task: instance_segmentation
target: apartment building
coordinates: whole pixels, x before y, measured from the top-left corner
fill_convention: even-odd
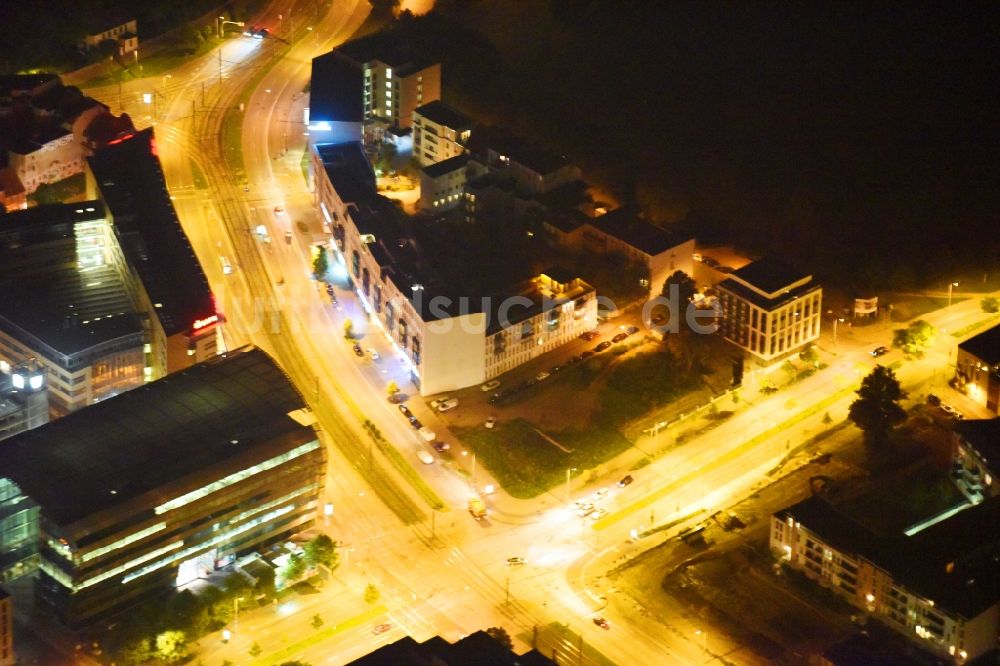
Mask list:
[[[359,143],[313,147],[317,176],[317,204],[333,228],[338,260],[342,262],[372,323],[387,336],[410,367],[411,375],[423,396],[478,384],[564,343],[596,325],[596,295],[592,287],[562,271],[551,271],[501,294],[469,294],[459,285],[446,283],[422,253],[418,242],[407,232],[394,203],[375,193],[375,176]]]
[[[465,155],[458,155],[448,159],[432,164],[421,169],[420,176],[420,193],[419,208],[424,211],[441,212],[462,206],[465,201],[465,191],[467,179],[466,170],[469,158]]]
[[[100,201],[43,206],[6,215],[0,231],[0,360],[9,367],[26,362],[38,363],[44,369],[49,408],[60,416],[142,384],[147,373],[151,378],[164,374],[166,364],[156,365],[153,347],[158,342],[145,334],[142,315],[130,294],[138,281],[124,257],[111,224]]]
[[[107,213],[125,260],[138,279],[126,283],[136,309],[145,314],[144,330],[153,345],[147,354],[158,353],[158,358],[147,358],[147,379],[158,379],[160,367],[171,373],[210,358],[217,353],[220,319],[206,276],[180,223],[169,194],[157,154],[153,129],[150,128],[115,140],[88,159],[88,193],[99,196],[106,205]]]
[[[138,48],[137,21],[132,19],[119,23],[117,19],[110,18],[88,17],[87,33],[78,43],[78,48],[82,51],[87,51],[99,47],[103,42],[112,41],[116,42],[117,48],[116,52],[120,57],[130,54]]]
[[[822,290],[820,285],[812,280],[812,276],[772,259],[762,259],[751,263],[731,273],[729,277],[716,285],[723,316],[721,330],[724,337],[744,351],[745,355],[762,365],[767,365],[785,358],[819,337],[822,308]]]
[[[477,161],[486,167],[490,172],[513,180],[523,192],[533,195],[544,194],[564,185],[580,180],[582,171],[564,156],[549,151],[499,128],[489,127],[479,127],[468,142],[468,146]]]
[[[311,425],[314,421],[304,401],[278,367],[262,350],[244,349],[215,358],[5,441],[0,450],[0,473],[39,505],[39,572],[35,595],[41,608],[71,628],[87,627],[116,615],[139,602],[187,584],[235,561],[238,557],[281,542],[314,524],[325,474],[325,450]]]
[[[55,126],[40,130],[22,138],[8,148],[8,164],[22,184],[27,195],[33,194],[42,185],[57,182],[84,171],[85,164],[83,151],[71,131],[62,127]]]
[[[1000,418],[986,420],[976,419],[961,420],[954,424],[952,478],[958,488],[970,502],[977,503],[1000,494]]]
[[[49,413],[48,396],[46,388],[46,371],[43,365],[35,359],[11,366],[8,361],[0,360],[0,440],[49,422]]]
[[[10,596],[0,587],[0,666],[14,666],[16,661],[14,653],[13,642],[13,615],[12,602]]]
[[[835,509],[820,497],[812,497],[771,516],[770,547],[776,558],[847,601],[936,656],[960,665],[994,649],[1000,627],[1000,591],[995,564],[1000,554],[1000,540],[995,530],[982,527],[1000,524],[1000,498],[994,498],[960,512],[913,535],[880,536]]]
[[[958,344],[955,382],[969,397],[995,414],[1000,414],[1000,324],[993,327]]]
[[[423,168],[464,154],[472,133],[473,121],[466,115],[441,101],[437,100],[421,106],[413,111],[413,154]]]

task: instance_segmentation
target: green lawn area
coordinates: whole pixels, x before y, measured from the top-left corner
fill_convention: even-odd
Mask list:
[[[963,497],[948,477],[947,471],[926,463],[917,467],[910,473],[897,477],[866,494],[847,502],[841,509],[874,531],[885,535],[900,534],[904,529],[939,513],[961,501]]]
[[[903,322],[928,313],[948,306],[948,300],[946,296],[942,297],[912,296],[914,297],[897,297],[892,304],[893,308],[891,318],[895,322]],[[952,298],[952,305],[967,299]]]
[[[28,198],[31,205],[39,205],[65,202],[74,197],[82,197],[86,189],[86,174],[80,173],[54,183],[41,185]]]
[[[564,451],[538,433],[533,424],[522,418],[513,421],[499,422],[492,431],[479,427],[454,429],[455,434],[476,453],[479,463],[488,468],[508,493],[517,498],[531,498],[565,481],[566,469],[575,468],[580,472],[597,466],[631,446],[630,442],[613,429],[594,427],[579,430],[545,431],[544,434],[571,452]]]

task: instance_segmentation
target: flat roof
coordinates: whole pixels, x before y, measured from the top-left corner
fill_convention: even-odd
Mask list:
[[[41,206],[0,216],[0,321],[7,332],[38,353],[52,356],[48,349],[39,349],[33,336],[58,353],[70,356],[104,343],[130,336],[138,336],[140,344],[143,329],[117,267],[107,264],[80,269],[75,223],[105,220],[104,207],[98,200],[76,204],[57,204]],[[63,364],[61,358],[50,358],[54,363]]]
[[[455,108],[439,100],[436,100],[418,107],[414,110],[414,114],[418,114],[437,124],[456,130],[468,129],[473,123],[472,119],[468,116]]]
[[[679,235],[670,233],[638,217],[637,213],[629,207],[622,207],[611,211],[599,217],[588,220],[589,224],[599,231],[614,237],[650,256],[655,256],[675,247],[691,239],[689,235]]]
[[[261,461],[273,455],[276,441],[284,451],[317,438],[313,430],[294,421],[288,413],[307,406],[278,365],[260,349],[248,348],[217,357],[93,405],[35,429],[17,435],[0,443],[0,470],[43,508],[46,518],[65,526],[98,512],[119,505],[235,457],[256,456]]]
[[[762,295],[757,291],[748,287],[744,284],[733,279],[727,278],[715,286],[720,289],[726,290],[755,305],[765,310],[771,310],[781,306],[792,300],[803,296],[813,291],[820,289],[820,285],[813,281],[781,293],[772,299]]]
[[[500,155],[504,155],[535,172],[544,176],[571,164],[566,156],[554,153],[543,148],[530,141],[514,135],[504,128],[482,126],[472,133],[471,144],[477,147],[477,151],[492,151]]]
[[[162,169],[155,151],[153,129],[149,128],[113,142],[88,159],[102,197],[110,210],[121,247],[129,263],[139,276],[167,335],[189,331],[194,321],[214,315],[216,311],[213,297],[205,274],[180,224],[167,190]]]
[[[364,122],[363,80],[363,73],[361,69],[344,59],[336,52],[330,52],[312,60],[309,107],[309,122],[321,121],[336,122]]]
[[[838,550],[863,557],[892,574],[894,582],[967,619],[973,618],[1000,600],[1000,581],[994,560],[1000,553],[1000,536],[995,529],[983,529],[983,525],[1000,525],[1000,495],[957,513],[947,519],[909,537],[902,534],[884,537],[875,534],[859,523],[844,515],[820,497],[815,496],[774,514],[781,519],[790,516]]]
[[[423,54],[418,52],[411,41],[401,37],[398,33],[388,30],[383,30],[376,33],[350,41],[337,48],[336,52],[360,65],[378,60],[397,70],[398,75],[405,76],[411,73],[425,68],[433,64],[431,60]]]
[[[556,664],[534,649],[522,655],[518,655],[490,636],[485,631],[479,630],[451,644],[439,636],[433,636],[422,643],[415,641],[411,636],[406,636],[392,643],[383,646],[349,663],[349,666],[398,666],[420,664],[442,664],[453,666],[472,664],[495,666],[542,666]]]
[[[317,144],[313,147],[320,159],[333,188],[344,203],[353,203],[377,197],[376,176],[361,142],[348,142],[346,143],[327,143]]]
[[[770,257],[766,257],[752,262],[733,272],[731,277],[736,277],[765,293],[774,293],[786,288],[795,283],[807,278],[812,278],[809,273],[802,271]]]
[[[991,366],[1000,364],[1000,324],[996,324],[991,328],[976,335],[963,342],[959,343],[959,348],[971,354]]]
[[[452,172],[465,168],[470,158],[465,154],[452,157],[423,168],[422,170],[429,178],[437,178]]]

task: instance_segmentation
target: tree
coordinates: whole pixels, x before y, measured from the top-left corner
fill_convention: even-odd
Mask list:
[[[982,299],[980,305],[984,313],[995,313],[1000,312],[1000,299],[992,296],[987,296]]]
[[[287,563],[281,572],[281,577],[286,584],[290,581],[296,580],[304,574],[306,569],[306,563],[304,558],[301,554],[293,553],[289,558]]]
[[[486,630],[486,633],[492,638],[509,650],[513,651],[513,645],[512,640],[507,631],[503,628],[498,626],[499,627],[491,627]]]
[[[315,614],[311,620],[311,624],[313,628],[317,630],[323,626],[324,622],[322,618],[319,614]]]
[[[187,637],[183,631],[175,630],[169,630],[161,633],[156,636],[156,652],[158,656],[168,663],[183,659],[188,655],[187,642]]]
[[[344,334],[345,339],[353,339],[353,324],[352,320],[348,318],[344,322],[343,326]]]
[[[369,582],[366,586],[364,598],[367,604],[373,604],[377,602],[380,597],[380,593],[378,589],[374,583]]]
[[[695,280],[682,271],[677,270],[666,279],[661,291],[661,296],[669,300],[671,296],[671,287],[675,286],[678,295],[677,302],[681,308],[686,308],[687,304],[691,302],[697,290]],[[675,317],[678,314],[683,316],[683,313],[675,313]]]
[[[400,391],[399,387],[395,381],[391,381],[387,384],[386,391],[390,399]]]
[[[234,572],[228,575],[223,581],[223,587],[225,588],[226,594],[229,600],[242,596],[251,589],[250,583],[243,575]]]
[[[829,412],[826,412],[822,421],[824,425],[828,425],[832,424],[833,420]]]
[[[254,588],[257,593],[264,596],[269,599],[273,597],[276,593],[275,570],[268,566],[262,570],[259,576]]]
[[[935,334],[935,327],[923,320],[919,320],[912,323],[905,329],[898,329],[894,331],[893,346],[900,349],[908,356],[919,358],[923,356],[924,350],[933,342]]]
[[[323,280],[329,269],[329,263],[326,251],[322,248],[320,248],[313,262],[313,271],[314,277],[318,280]]]
[[[799,355],[800,359],[804,362],[811,365],[815,365],[819,358],[818,354],[815,347],[812,343],[808,343],[800,352]]]
[[[335,566],[338,558],[338,556],[335,550],[336,544],[330,537],[325,534],[321,534],[308,541],[304,548],[304,554],[305,562],[310,566],[323,565],[329,567]]]
[[[191,636],[199,636],[206,631],[210,622],[210,614],[202,598],[189,590],[185,590],[172,596],[167,603],[164,612],[163,622],[166,628],[181,631]]]
[[[261,654],[262,649],[256,641],[249,647],[249,653],[252,658],[255,658]]]
[[[872,444],[884,444],[894,426],[903,421],[905,413],[899,403],[906,395],[891,368],[879,365],[864,378],[857,393],[858,397],[849,408],[849,418],[863,431],[866,442]]]
[[[283,662],[278,666],[312,666],[306,662],[296,660],[292,661]]]

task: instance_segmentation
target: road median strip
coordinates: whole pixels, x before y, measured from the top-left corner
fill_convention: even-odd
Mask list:
[[[290,657],[306,649],[331,638],[338,634],[371,621],[389,611],[384,605],[379,604],[371,609],[337,624],[321,628],[313,635],[283,648],[275,653],[259,657],[250,662],[251,666],[260,666],[277,664],[286,661]]]

